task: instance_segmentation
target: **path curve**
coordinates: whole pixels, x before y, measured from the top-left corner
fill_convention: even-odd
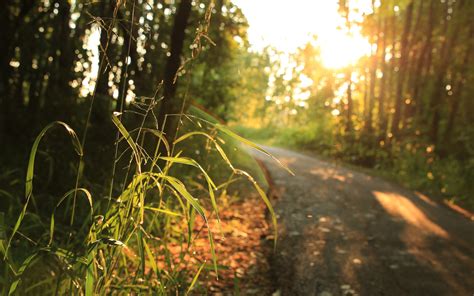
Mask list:
[[[277,295],[398,295],[474,295],[474,223],[423,196],[378,178],[371,176],[311,157],[283,149],[267,147],[269,151],[295,172],[296,176],[292,177],[271,160],[262,155],[254,155],[265,163],[274,182],[279,197],[273,202],[278,218],[280,239],[271,259],[275,283],[278,288]]]

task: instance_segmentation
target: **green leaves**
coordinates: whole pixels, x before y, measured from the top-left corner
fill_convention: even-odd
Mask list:
[[[53,127],[58,126],[65,128],[67,132],[70,137],[75,150],[79,156],[83,156],[83,151],[82,146],[76,134],[73,129],[69,127],[66,123],[59,121],[55,121],[46,126],[40,133],[35,140],[32,147],[30,154],[27,170],[25,186],[25,197],[26,201],[14,227],[6,248],[5,257],[7,253],[12,240],[18,230],[25,215],[33,190],[33,182],[34,174],[35,158],[38,151],[39,144],[46,133]]]
[[[83,188],[76,188],[78,189],[73,189],[67,192],[60,200],[55,207],[51,216],[50,227],[50,239],[48,245],[51,245],[52,241],[53,241],[55,225],[55,214],[58,207],[70,196],[74,193],[81,192],[83,192],[85,197],[87,200],[90,207],[90,216],[92,219],[93,213],[93,206],[92,197],[90,193],[87,189]]]
[[[26,258],[23,262],[16,274],[16,278],[10,286],[9,290],[8,295],[13,295],[13,294],[16,290],[21,280],[21,277],[24,272],[28,266],[32,264],[38,257],[38,253],[33,253],[33,254]]]
[[[138,147],[127,130],[123,125],[118,117],[121,114],[117,112],[114,112],[112,116],[112,120],[114,124],[115,124],[119,131],[126,140],[133,152],[134,157],[136,161],[137,169],[137,170],[140,174],[141,170],[141,155],[139,151]]]
[[[216,124],[215,127],[220,131],[224,133],[238,141],[259,151],[270,157],[276,162],[284,169],[292,175],[294,175],[294,174],[288,167],[283,164],[275,157],[260,146],[236,134],[226,127],[220,124]]]
[[[195,136],[205,137],[231,171],[230,179],[218,188],[206,170],[193,158],[182,156],[180,151],[174,155],[170,155],[172,151],[162,132],[144,128],[140,131],[151,134],[158,138],[158,145],[164,145],[165,153],[157,146],[150,170],[142,173],[141,166],[147,155],[134,139],[121,122],[117,114],[113,114],[112,119],[120,134],[126,141],[136,165],[136,172],[128,178],[129,183],[114,202],[109,202],[104,213],[100,202],[94,203],[91,193],[85,188],[76,187],[68,191],[53,205],[49,223],[43,223],[41,216],[36,217],[48,236],[36,242],[21,234],[31,242],[39,245],[23,262],[14,262],[8,249],[26,214],[30,199],[33,195],[33,182],[36,156],[42,139],[49,129],[56,126],[63,127],[70,137],[77,154],[81,157],[78,170],[78,176],[82,174],[84,163],[82,158],[83,150],[76,133],[64,122],[54,122],[49,125],[38,135],[31,150],[25,182],[25,202],[7,243],[5,245],[3,214],[0,212],[0,250],[15,276],[5,292],[12,294],[17,292],[25,270],[35,262],[41,253],[55,257],[70,268],[71,274],[56,280],[60,282],[66,279],[74,282],[74,287],[86,295],[93,295],[103,292],[117,284],[111,277],[117,267],[124,268],[137,267],[139,277],[157,281],[166,280],[175,285],[180,285],[169,271],[161,267],[156,260],[162,260],[161,247],[167,249],[168,239],[176,240],[176,230],[164,230],[153,228],[179,224],[182,221],[187,223],[188,230],[187,236],[182,236],[183,242],[191,245],[197,234],[194,229],[196,214],[204,220],[215,273],[218,274],[217,258],[213,233],[209,225],[208,214],[202,203],[188,189],[182,176],[172,175],[170,169],[174,164],[195,167],[206,182],[211,205],[219,223],[219,211],[215,195],[218,190],[225,192],[225,188],[233,181],[235,175],[243,175],[251,182],[270,211],[276,230],[276,218],[272,207],[265,193],[253,178],[245,171],[235,168],[216,138],[205,132],[197,131],[184,134],[174,141],[173,145]],[[57,214],[59,208],[73,196],[75,201],[78,194],[83,198],[90,213],[80,227],[80,232],[85,234],[78,242],[73,235],[67,242],[60,241],[57,235],[65,233],[73,234],[71,228],[79,226],[72,223],[66,226],[58,223]],[[252,147],[268,154],[265,150],[233,133],[224,127],[217,125],[216,129]],[[204,262],[194,274],[186,293],[190,293],[194,288],[203,269],[208,265]],[[122,286],[134,289],[139,287],[135,279],[131,281],[127,279]],[[47,279],[38,286],[47,285],[56,281]],[[159,286],[163,294],[167,291],[165,286]],[[149,290],[151,286],[141,285],[142,289]],[[177,203],[172,199],[166,199],[171,195],[176,197]],[[9,195],[1,190],[0,195]],[[157,164],[163,165],[163,169],[158,168]],[[191,179],[190,184],[198,184]],[[147,266],[153,273],[147,272]],[[156,233],[164,236],[155,237]],[[204,189],[199,183],[199,188]]]

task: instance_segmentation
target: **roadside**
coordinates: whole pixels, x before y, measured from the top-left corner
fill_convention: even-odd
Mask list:
[[[212,261],[208,238],[205,231],[200,231],[205,227],[202,221],[195,224],[195,233],[201,233],[194,242],[190,254],[194,254],[184,261],[195,263],[189,265],[197,268],[202,262],[208,262],[207,267],[199,278],[199,283],[192,295],[270,295],[272,291],[272,282],[270,276],[270,267],[267,259],[269,249],[266,242],[273,243],[273,234],[266,220],[266,207],[258,196],[250,196],[244,200],[232,202],[225,206],[219,214],[221,220],[220,225],[215,218],[210,220],[210,228],[213,230],[217,260],[219,267],[218,279],[212,267]]]
[[[468,295],[474,291],[474,254],[472,248],[474,241],[474,226],[472,222],[434,203],[425,196],[375,177],[301,154],[278,148],[269,148],[270,152],[287,164],[297,175],[291,177],[272,162],[258,155],[266,164],[280,196],[273,203],[279,219],[279,244],[270,259],[279,295]]]
[[[277,145],[276,147],[283,149],[289,149],[310,157],[319,159],[319,160],[330,163],[336,166],[343,167],[374,177],[379,178],[394,185],[400,185],[414,191],[418,194],[424,195],[433,202],[435,202],[463,216],[467,219],[474,221],[474,214],[468,207],[464,207],[464,203],[457,204],[443,196],[439,194],[428,194],[425,192],[418,192],[417,189],[402,181],[397,179],[392,172],[388,172],[378,169],[373,169],[355,165],[338,159],[322,156],[312,151],[288,147],[281,147]]]

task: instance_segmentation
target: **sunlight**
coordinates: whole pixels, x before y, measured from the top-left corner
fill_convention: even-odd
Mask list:
[[[396,193],[386,192],[372,191],[377,200],[386,211],[393,216],[397,217],[401,217],[405,222],[417,227],[421,230],[445,238],[449,237],[448,233],[442,228],[427,217],[424,212],[417,207],[414,203],[407,198],[403,196]]]
[[[336,69],[351,65],[363,56],[370,53],[370,44],[359,32],[350,34],[340,31],[336,31],[330,39],[321,44],[321,54],[322,62],[326,67]]]
[[[261,50],[267,46],[272,46],[279,50],[288,53],[294,52],[299,47],[313,41],[316,35],[316,45],[320,46],[323,65],[329,68],[341,68],[354,63],[361,57],[370,53],[370,44],[366,38],[362,36],[358,26],[353,26],[350,33],[343,29],[344,19],[338,12],[338,1],[324,1],[298,0],[292,1],[290,6],[286,0],[261,0],[257,1],[245,0],[233,0],[242,10],[249,22],[248,37],[253,49]],[[360,21],[363,15],[371,12],[371,0],[351,0],[349,5],[358,11],[351,11],[350,21]]]
[[[89,31],[88,29],[84,46],[88,53],[88,60],[86,63],[91,65],[90,70],[88,66],[84,73],[84,77],[80,91],[80,96],[85,97],[93,93],[98,75],[99,67],[99,53],[100,37],[101,31],[99,26],[94,23]]]

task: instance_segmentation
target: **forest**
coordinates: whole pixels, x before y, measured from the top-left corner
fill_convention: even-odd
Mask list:
[[[241,132],[251,137],[270,140],[302,148],[358,165],[379,170],[381,174],[390,173],[397,179],[415,188],[445,197],[456,202],[466,202],[472,209],[473,151],[472,111],[474,102],[470,99],[472,92],[472,4],[466,1],[384,1],[360,21],[351,21],[351,9],[347,2],[341,1],[340,12],[346,21],[344,29],[350,31],[352,26],[358,25],[370,44],[370,53],[355,63],[336,69],[326,68],[319,54],[317,38],[286,58],[285,63],[271,62],[269,73],[269,85],[265,94],[265,100],[252,100],[253,112],[245,120],[235,123],[241,126]],[[262,128],[246,130],[245,126]]]
[[[356,51],[355,44],[344,44],[328,59],[323,36],[313,33],[289,51],[267,43],[256,47],[250,33],[255,26],[245,10],[252,6],[242,0],[8,0],[0,10],[0,253],[0,288],[2,295],[84,295],[122,294],[165,295],[306,295],[304,291],[287,290],[275,282],[279,259],[273,259],[291,240],[292,233],[280,202],[291,191],[290,180],[302,175],[293,157],[277,149],[291,149],[334,165],[348,168],[400,186],[441,206],[471,217],[459,225],[472,222],[474,205],[474,51],[474,0],[335,0],[338,32],[347,38],[356,36],[366,50],[349,61],[344,58]],[[446,238],[446,245],[455,246],[440,230],[402,213],[407,221]],[[424,215],[447,232],[452,228],[440,226],[445,216],[451,219],[452,212],[441,213],[438,221],[419,207]],[[469,291],[474,285],[469,279],[465,286],[449,283],[454,294]],[[316,295],[359,295],[340,283],[337,292]],[[468,252],[460,265],[474,266],[473,252]],[[374,293],[361,282],[354,286],[364,295]],[[370,188],[375,200],[384,206],[385,199]],[[472,223],[460,228],[472,234]],[[271,17],[271,9],[255,13]],[[254,156],[256,152],[267,157],[265,162]],[[335,185],[328,181],[323,185],[335,191]],[[273,182],[285,173],[284,182]],[[346,181],[345,188],[356,185]],[[313,21],[303,21],[308,28]]]

